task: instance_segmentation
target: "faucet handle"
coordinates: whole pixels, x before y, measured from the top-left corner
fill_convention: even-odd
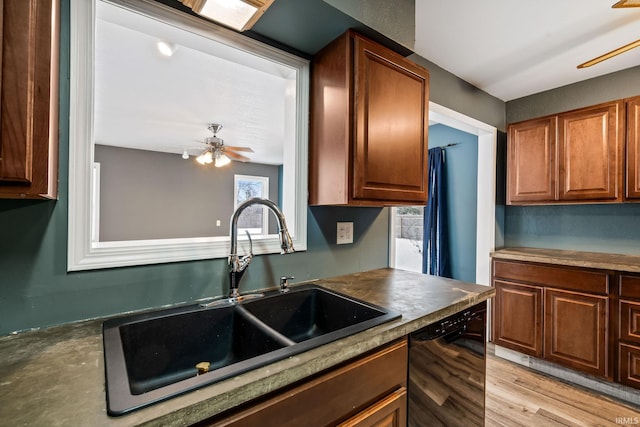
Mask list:
[[[252,240],[249,232],[245,230],[250,244],[249,253],[241,257],[236,254],[229,254],[229,267],[231,272],[235,273],[239,273],[244,271],[252,261],[254,255],[253,253]]]
[[[289,283],[288,281],[293,279],[296,277],[292,276],[282,276],[280,279],[280,292],[283,293],[288,292],[289,290]]]

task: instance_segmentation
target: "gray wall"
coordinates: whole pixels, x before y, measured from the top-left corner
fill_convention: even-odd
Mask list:
[[[60,94],[59,201],[50,202],[0,199],[0,335],[15,331],[110,315],[225,294],[228,284],[226,261],[221,259],[70,273],[66,272],[69,133],[69,86],[74,83],[69,81],[69,0],[62,0]],[[286,274],[295,275],[294,282],[367,270],[388,265],[388,210],[376,208],[347,208],[315,207],[308,210],[308,251],[289,255],[256,256],[240,287],[243,292],[277,284],[279,276]],[[254,35],[269,38],[275,44],[281,43],[299,52],[311,54],[351,26],[366,28],[362,24],[320,0],[278,0],[259,22]],[[485,94],[442,70],[433,69],[431,86],[436,102],[499,127],[504,120],[504,104]],[[336,221],[354,221],[354,245],[335,245]],[[406,22],[397,22],[397,26],[404,26]]]
[[[414,49],[415,39],[415,4],[414,0],[396,0],[392,1],[384,0],[323,0],[348,15],[375,29],[396,42],[410,49]],[[402,21],[402,25],[397,24]]]
[[[509,247],[519,246],[562,249],[627,254],[640,254],[640,204],[562,205],[524,207],[506,206],[504,210],[504,230],[497,230],[504,233],[504,246]],[[511,101],[507,103],[507,118],[510,123],[591,105],[611,100],[634,96],[640,94],[640,66],[632,69],[626,70]]]
[[[100,163],[100,241],[111,241],[157,239],[188,237],[229,236],[229,221],[234,209],[234,174],[269,177],[269,198],[279,204],[279,166],[252,163],[232,162],[225,167],[217,168],[212,165],[204,166],[197,164],[192,156],[189,160],[182,159],[180,155],[100,145],[95,145],[95,161]],[[270,214],[270,232],[277,232],[275,221]],[[218,219],[221,226],[215,225]]]
[[[430,101],[441,105],[495,127],[500,131],[506,130],[505,102],[484,92],[457,77],[433,63],[413,53],[409,58],[415,62],[422,65],[430,71]]]
[[[640,95],[640,67],[633,68],[602,76],[514,100],[507,102],[506,107],[506,116],[508,124],[528,119],[575,109],[600,103],[632,96]]]

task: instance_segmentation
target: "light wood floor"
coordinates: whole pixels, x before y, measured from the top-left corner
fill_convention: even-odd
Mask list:
[[[570,385],[492,355],[487,355],[487,372],[486,387],[487,391],[485,427],[513,427],[524,426],[528,427],[583,426],[618,426],[623,425],[640,426],[640,408],[626,405],[576,386]]]

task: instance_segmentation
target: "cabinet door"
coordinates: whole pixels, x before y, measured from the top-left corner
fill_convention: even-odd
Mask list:
[[[353,199],[362,199],[424,203],[427,199],[429,74],[425,69],[383,47],[354,35],[355,125],[355,139],[353,173]]]
[[[559,201],[604,201],[613,202],[622,200],[622,174],[624,134],[624,105],[622,101],[616,101],[558,115],[558,175]]]
[[[508,130],[507,199],[507,204],[515,204],[533,202],[553,201],[556,197],[556,169],[555,165],[556,153],[556,117],[549,117],[510,125]]]
[[[0,197],[55,198],[57,194],[57,96],[58,72],[57,61],[58,39],[58,0],[2,0],[0,4],[2,11],[0,15],[1,48],[0,57],[2,66],[0,84]]]
[[[609,355],[609,346],[608,325],[609,311],[608,298],[597,296],[553,289],[545,289],[545,300],[544,355],[545,359],[592,374],[610,378],[611,374]]]
[[[626,170],[626,199],[640,199],[640,97],[636,97],[627,101],[627,117]]]
[[[496,289],[494,315],[494,343],[527,354],[538,357],[542,357],[542,334],[543,320],[542,295],[543,291],[541,287],[531,286],[495,280],[494,285]]]
[[[345,422],[338,425],[338,427],[406,427],[406,422],[407,388],[402,388],[377,402],[373,405]]]

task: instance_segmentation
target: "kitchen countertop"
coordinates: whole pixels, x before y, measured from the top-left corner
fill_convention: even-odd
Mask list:
[[[495,251],[490,255],[495,259],[512,260],[581,267],[639,273],[640,271],[640,255],[628,255],[605,253],[587,252],[568,250],[546,249],[519,247],[517,248],[506,248]]]
[[[312,281],[316,284],[402,313],[401,318],[249,372],[119,417],[111,417],[106,414],[106,402],[102,334],[102,319],[85,321],[0,337],[0,426],[130,426],[137,425],[182,426],[200,421],[362,354],[406,335],[427,325],[492,297],[495,292],[492,287],[473,284],[400,270],[385,268],[371,271]]]

